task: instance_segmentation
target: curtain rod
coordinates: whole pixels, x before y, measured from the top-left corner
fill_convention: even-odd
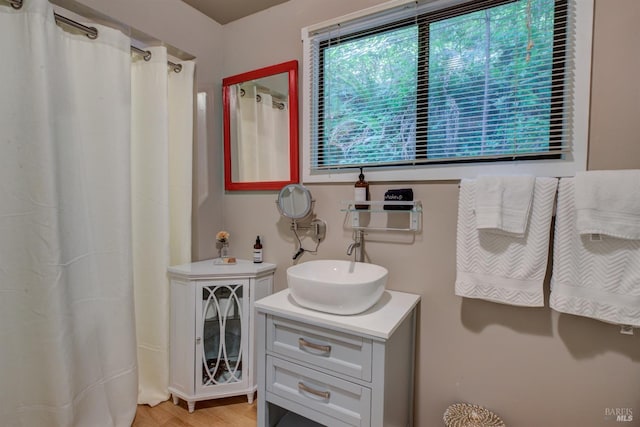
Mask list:
[[[98,38],[98,30],[94,27],[89,27],[63,16],[54,12],[54,16],[56,23],[70,26],[81,31],[89,38],[93,40]],[[153,55],[150,51],[141,49],[135,46],[131,45],[130,48],[135,53],[142,56],[145,61],[149,61]],[[21,8],[24,0],[7,0],[13,8],[17,10]],[[182,65],[167,61],[167,64],[174,72],[179,73],[182,69]]]

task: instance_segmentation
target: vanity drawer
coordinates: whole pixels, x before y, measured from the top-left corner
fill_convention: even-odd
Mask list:
[[[266,390],[282,398],[299,404],[352,426],[370,426],[371,392],[369,388],[334,377],[272,356],[267,356],[266,363]]]
[[[276,354],[280,354],[294,359],[355,378],[371,382],[372,374],[371,370],[372,360],[372,341],[363,337],[339,332],[277,317],[271,317],[267,323],[267,349]]]

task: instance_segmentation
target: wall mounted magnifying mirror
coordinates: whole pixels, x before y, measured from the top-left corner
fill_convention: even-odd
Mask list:
[[[299,182],[298,152],[298,102],[297,83],[298,61],[290,61],[222,79],[223,81],[224,153],[225,172],[225,190],[278,190],[286,184]]]
[[[305,252],[316,253],[320,242],[325,239],[327,225],[325,221],[314,217],[313,212],[314,201],[309,190],[301,184],[289,184],[282,188],[276,201],[277,206],[280,213],[284,217],[289,218],[291,222],[290,227],[296,237],[298,245],[292,259],[296,262]],[[299,230],[306,230],[316,242],[315,249],[308,249],[303,247]]]
[[[312,211],[314,201],[309,190],[300,184],[291,184],[282,188],[278,196],[277,203],[278,209],[281,215],[294,220],[302,219],[310,215]]]

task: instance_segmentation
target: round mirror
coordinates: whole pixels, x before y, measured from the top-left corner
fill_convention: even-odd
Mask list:
[[[311,214],[313,201],[310,191],[300,184],[290,184],[284,187],[283,187],[278,196],[277,205],[281,215],[293,219],[301,219]]]

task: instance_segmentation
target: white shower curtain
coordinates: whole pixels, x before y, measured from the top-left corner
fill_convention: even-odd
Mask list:
[[[257,142],[257,111],[258,107],[255,99],[256,89],[253,85],[245,88],[244,95],[240,90],[236,90],[236,97],[235,108],[237,108],[237,116],[236,127],[238,138],[238,166],[232,169],[238,174],[237,180],[241,182],[254,182],[259,181],[258,161],[259,157]]]
[[[191,192],[191,117],[184,127],[168,108],[163,114],[165,131],[171,136],[153,148],[145,137],[142,147],[136,142],[139,126],[162,126],[154,119],[131,126],[132,119],[155,116],[138,106],[132,115],[132,73],[129,38],[117,31],[97,25],[100,35],[97,40],[65,32],[56,25],[47,0],[28,0],[19,11],[0,3],[0,53],[4,59],[0,80],[0,420],[1,426],[129,426],[135,415],[137,398],[152,403],[166,397],[167,264],[189,261]],[[170,74],[169,84],[158,90],[162,98],[182,89],[172,89],[171,80],[176,76],[189,87],[180,104],[192,115],[193,63],[183,63],[183,74]],[[151,170],[162,179],[169,203],[153,205],[157,183],[143,175]],[[137,278],[140,271],[154,271],[136,282],[136,306],[155,305],[134,315],[134,271]],[[136,361],[136,325],[139,349],[149,347],[151,355],[139,351],[140,383]],[[164,229],[165,239],[157,239],[147,222]],[[154,50],[155,65],[167,78],[166,53],[162,68]],[[170,166],[166,159],[172,156],[185,166]],[[154,97],[148,107],[157,107]],[[136,169],[143,162],[146,171]],[[144,377],[160,376],[148,382]]]
[[[261,92],[254,86],[245,87],[245,93],[242,97],[238,90],[237,98],[232,106],[236,106],[238,113],[237,125],[238,145],[238,163],[243,166],[236,168],[239,172],[238,180],[244,182],[267,181],[285,181],[289,179],[289,113],[288,106],[286,101],[275,100],[278,104],[282,104],[283,108],[279,109],[274,106],[274,98],[270,94]]]
[[[0,5],[0,51],[3,63],[0,79],[0,421],[3,426],[129,426],[136,409],[137,380],[130,233],[130,41],[119,32],[100,27],[99,41],[66,33],[56,26],[50,6],[45,0],[28,0],[19,11]]]
[[[168,398],[169,286],[166,272],[167,266],[186,263],[191,260],[191,208],[192,186],[193,94],[194,63],[190,61],[182,62],[183,70],[179,73],[167,73],[167,55],[165,47],[151,48],[152,56],[151,61],[137,60],[132,64],[132,187],[135,302],[139,371],[139,387],[138,402],[154,405]]]
[[[275,99],[270,94],[262,93],[260,102],[258,103],[257,120],[257,127],[259,154],[260,157],[259,168],[261,176],[273,181],[285,181],[289,179],[289,115],[288,106],[286,102]],[[282,109],[278,108],[282,105]]]

